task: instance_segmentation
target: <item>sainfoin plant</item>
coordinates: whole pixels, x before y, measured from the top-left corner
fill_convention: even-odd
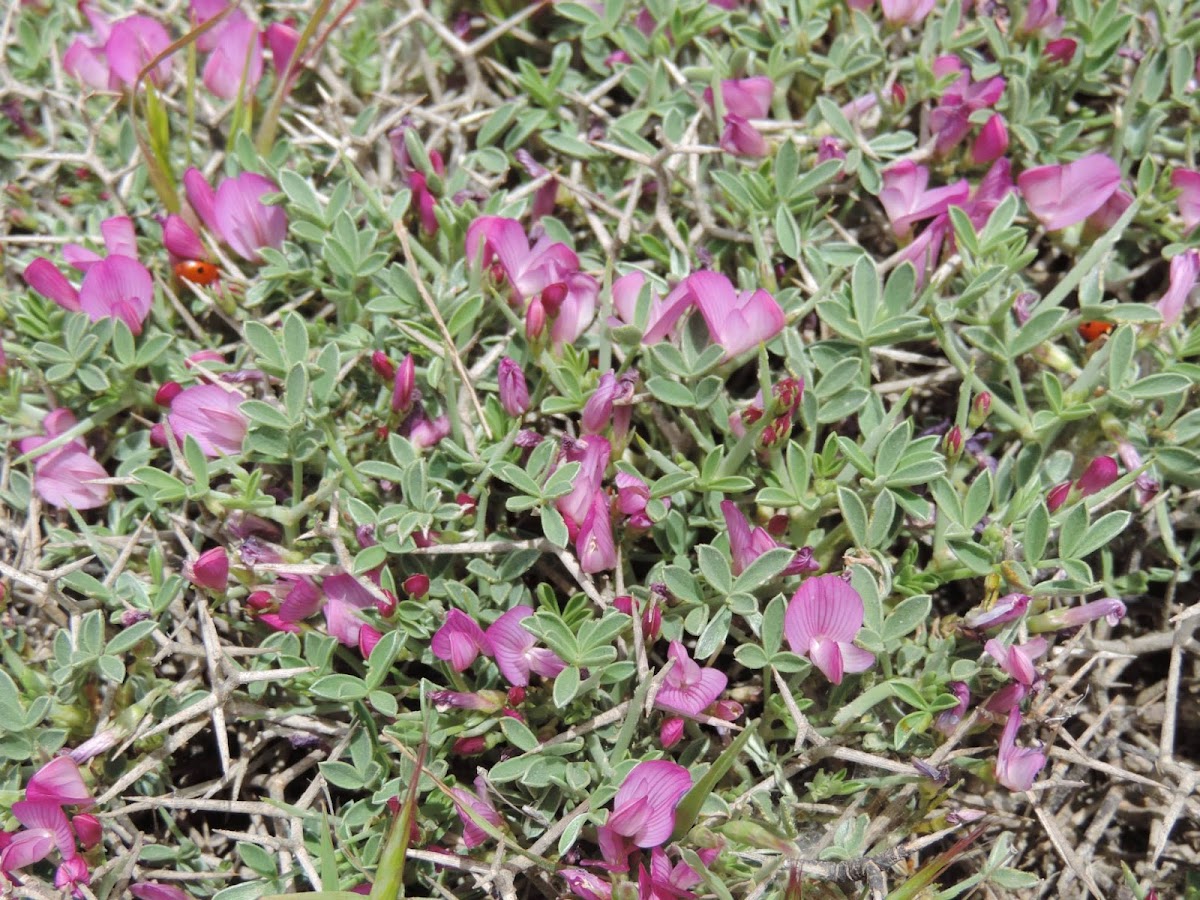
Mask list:
[[[224,900],[287,896],[640,898],[1188,897],[1195,889],[1194,617],[1200,451],[1200,169],[1191,132],[1200,91],[1195,3],[895,0],[391,3],[376,0],[109,5],[46,0],[12,5],[3,18],[0,390],[6,455],[0,478],[0,875],[12,896]]]

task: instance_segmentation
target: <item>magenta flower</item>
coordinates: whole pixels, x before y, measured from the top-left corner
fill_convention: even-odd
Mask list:
[[[241,9],[236,9],[212,31],[203,36],[212,39],[212,48],[203,70],[203,81],[207,89],[216,96],[226,100],[234,100],[241,91],[243,98],[252,95],[263,75],[263,38],[254,22]]]
[[[239,454],[248,428],[248,418],[239,410],[245,398],[240,394],[215,384],[202,384],[183,389],[171,402],[167,421],[177,441],[182,442],[187,435],[195,438],[205,456],[214,457]]]
[[[1031,0],[1026,8],[1025,16],[1018,30],[1019,34],[1028,35],[1038,31],[1045,31],[1056,34],[1062,29],[1064,22],[1063,18],[1057,15],[1058,0]]]
[[[515,219],[483,215],[473,221],[467,230],[466,249],[468,263],[486,269],[497,264],[509,284],[515,299],[521,303],[539,302],[547,319],[553,319],[551,338],[556,346],[576,341],[594,317],[598,285],[594,278],[581,272],[577,255],[563,243],[555,243],[545,234],[531,247],[523,228]]]
[[[555,500],[556,508],[564,517],[573,536],[578,533],[573,530],[582,526],[590,511],[596,494],[602,494],[601,483],[611,455],[611,446],[605,438],[593,434],[564,446],[564,457],[567,462],[579,462],[581,467],[575,479],[571,492]]]
[[[1026,170],[1017,177],[1018,186],[1031,212],[1048,231],[1060,230],[1082,221],[1101,208],[1120,185],[1121,173],[1116,163],[1107,155],[1097,153],[1064,165],[1048,165]]]
[[[371,648],[379,636],[357,613],[374,608],[374,597],[354,576],[347,573],[340,573],[324,578],[322,589],[326,597],[324,612],[328,634],[344,645],[352,647],[357,646],[364,658],[368,656]]]
[[[32,802],[47,802],[59,805],[74,805],[86,808],[93,805],[93,799],[84,782],[77,763],[67,755],[55,758],[40,768],[27,782],[25,800]]]
[[[692,777],[687,769],[671,761],[655,760],[640,763],[633,768],[620,787],[613,801],[613,812],[598,830],[598,839],[605,858],[610,864],[628,867],[628,856],[633,847],[649,848],[661,845],[669,838],[675,826],[675,808],[692,785]]]
[[[710,706],[726,688],[728,679],[725,673],[715,668],[703,668],[691,658],[683,644],[678,641],[672,641],[667,655],[675,662],[664,678],[654,702],[655,707],[671,713],[691,717],[697,716]]]
[[[91,456],[85,443],[77,438],[36,458],[33,462],[34,468],[33,487],[44,502],[59,508],[90,509],[105,505],[111,497],[111,487],[106,484],[96,484],[95,480],[108,478],[108,474],[100,463]],[[23,454],[37,449],[72,428],[77,422],[69,410],[59,409],[47,414],[42,423],[46,435],[25,438],[17,442],[18,451]]]
[[[964,625],[971,629],[985,630],[1002,626],[1020,618],[1028,608],[1031,599],[1028,595],[1013,593],[1000,598],[987,610],[968,614],[964,619]]]
[[[752,527],[733,501],[726,500],[721,502],[720,507],[728,530],[733,574],[738,576],[755,560],[769,550],[782,547],[764,528]],[[811,552],[806,553],[802,549],[793,559],[781,574],[791,575],[815,571],[820,567],[812,560]]]
[[[642,341],[652,343],[662,339],[684,312],[693,305],[697,306],[705,321],[711,339],[726,350],[724,360],[728,361],[763,342],[772,340],[785,326],[785,314],[772,296],[764,290],[737,292],[730,280],[722,274],[710,271],[699,271],[688,276],[664,299],[661,314],[652,328],[648,329]]]
[[[927,189],[930,171],[925,167],[917,165],[910,160],[903,160],[882,171],[883,187],[879,194],[879,199],[885,210],[897,236],[902,238],[909,234],[913,223],[945,213],[950,205],[961,205],[969,197],[970,189],[967,181],[962,179],[954,184],[931,190]]]
[[[1004,77],[993,77],[983,81],[972,83],[969,71],[955,55],[940,56],[934,63],[934,72],[938,79],[948,74],[958,73],[959,77],[946,90],[940,99],[937,107],[931,112],[929,122],[930,128],[936,135],[935,151],[939,155],[946,154],[965,138],[971,130],[970,116],[974,113],[993,106],[1001,97],[1006,86]]]
[[[559,871],[559,875],[563,878],[574,895],[581,900],[611,900],[612,894],[612,888],[610,884],[592,872],[581,868],[564,868]]]
[[[199,170],[192,168],[183,175],[184,186],[190,204],[210,232],[218,236],[244,259],[254,263],[263,262],[259,250],[265,247],[280,248],[287,234],[287,216],[282,207],[265,205],[261,201],[262,195],[279,192],[278,186],[268,178],[253,172],[246,172],[234,178],[225,178],[215,192]]]
[[[1028,630],[1033,633],[1040,633],[1081,627],[1090,622],[1103,618],[1114,628],[1126,614],[1126,608],[1123,602],[1116,598],[1105,598],[1075,607],[1051,610],[1032,617],[1027,622]]]
[[[1016,747],[1016,736],[1021,724],[1020,712],[1014,707],[1009,711],[1007,723],[1001,736],[995,768],[995,776],[998,782],[1013,791],[1025,791],[1031,788],[1038,774],[1046,764],[1047,756],[1038,749],[1020,748]]]
[[[617,508],[620,513],[628,517],[627,522],[629,527],[640,529],[650,528],[653,524],[645,510],[650,497],[650,489],[648,484],[636,476],[619,471],[613,480],[617,489]],[[661,498],[665,507],[670,508],[670,498]]]
[[[696,895],[689,890],[702,882],[701,876],[682,860],[672,866],[665,851],[656,846],[651,852],[650,866],[648,870],[644,864],[639,866],[638,892],[639,900],[694,900]],[[702,848],[697,851],[704,866],[709,866],[719,853],[719,848]]]
[[[483,777],[475,779],[475,791],[464,788],[452,788],[450,792],[456,802],[456,809],[464,826],[463,843],[469,850],[485,842],[488,838],[487,832],[470,817],[468,809],[498,829],[503,825],[503,819],[488,797],[487,785]]]
[[[930,13],[936,4],[936,0],[880,0],[883,13],[888,23],[894,25],[917,25]]]
[[[862,626],[864,617],[863,601],[857,590],[836,575],[821,575],[805,581],[789,602],[785,615],[784,631],[792,652],[809,658],[833,684],[840,684],[844,673],[864,672],[875,662],[875,655],[852,644]]]
[[[995,639],[988,640],[984,646],[985,652],[997,661],[1003,671],[1019,683],[1031,687],[1039,680],[1033,661],[1047,652],[1048,644],[1044,638],[1036,637],[1023,644],[1006,647]]]
[[[1115,482],[1119,476],[1119,470],[1117,460],[1110,456],[1098,456],[1091,461],[1076,483],[1076,487],[1083,497],[1092,495],[1106,488]]]
[[[993,114],[984,125],[972,146],[971,154],[973,162],[978,165],[991,163],[1006,153],[1009,145],[1009,135],[1004,117],[999,114]]]
[[[521,626],[521,621],[535,613],[529,606],[518,606],[505,613],[487,629],[486,636],[493,649],[495,661],[502,675],[514,686],[527,686],[531,672],[550,679],[559,674],[567,665],[549,649],[536,647],[536,638]]]
[[[450,609],[447,613],[443,624],[432,638],[431,650],[437,658],[450,662],[455,671],[461,672],[467,669],[480,654],[490,657],[493,653],[491,642],[480,627],[471,617],[456,609]]]
[[[602,374],[596,388],[586,402],[581,415],[581,428],[583,434],[598,434],[605,430],[611,421],[613,412],[613,402],[617,394],[618,384],[615,374],[611,370]]]
[[[473,692],[460,692],[444,690],[428,691],[427,696],[440,712],[451,708],[466,709],[490,713],[498,713],[503,709],[507,701],[505,692],[485,690]]]
[[[196,586],[221,594],[225,593],[229,572],[229,556],[225,547],[219,546],[207,551],[194,560],[188,560],[184,566],[184,576]]]
[[[65,860],[77,856],[75,840],[69,821],[60,804],[48,801],[24,801],[15,802],[11,808],[12,815],[24,828],[18,831],[0,854],[0,871],[7,875],[13,871],[41,861],[57,848]]]
[[[645,283],[645,275],[635,271],[622,276],[614,281],[612,287],[613,310],[617,314],[609,320],[610,327],[635,324],[637,301]],[[650,344],[666,339],[673,339],[676,332],[675,323],[691,301],[687,297],[677,310],[666,306],[663,298],[651,289],[649,315],[645,328],[643,343]]]
[[[410,352],[404,358],[395,371],[391,406],[394,412],[408,413],[419,396],[415,386],[415,362]]]
[[[202,260],[208,256],[208,252],[196,231],[180,215],[170,214],[162,221],[163,237],[163,245],[174,260]]]
[[[1168,288],[1156,305],[1163,318],[1164,325],[1169,327],[1177,323],[1180,319],[1188,300],[1196,286],[1200,273],[1200,251],[1189,249],[1175,256],[1170,263]]]
[[[292,60],[299,42],[300,32],[290,24],[278,22],[274,22],[268,26],[265,32],[265,41],[271,52],[272,62],[277,72],[282,74]]]
[[[614,542],[608,498],[603,491],[597,491],[594,495],[588,512],[580,526],[575,542],[577,555],[582,571],[591,574],[615,568],[617,561],[616,549]]]
[[[683,735],[685,726],[685,720],[680,717],[671,717],[664,719],[660,727],[660,745],[665,749],[669,749],[680,741]]]
[[[90,850],[101,842],[103,835],[103,828],[99,820],[93,814],[83,813],[71,816],[71,824],[80,845],[85,850]]]
[[[90,884],[90,872],[86,861],[82,856],[74,855],[63,860],[56,870],[54,881],[55,887],[61,891],[66,891],[77,897],[83,897],[82,893],[78,891],[78,887]]]
[[[957,681],[946,684],[947,691],[957,698],[958,702],[956,706],[940,713],[933,727],[940,732],[947,735],[951,734],[965,715],[970,699],[970,692],[968,687],[964,682]]]
[[[1061,507],[1068,499],[1072,486],[1072,482],[1068,480],[1053,487],[1047,492],[1046,501],[1048,511],[1052,513]]]
[[[134,15],[112,23],[89,3],[80,3],[80,9],[89,20],[92,30],[90,35],[77,35],[63,56],[63,67],[68,74],[94,89],[115,91],[132,86],[140,70],[171,44],[170,35],[160,23],[146,16]],[[155,85],[162,85],[171,73],[172,61],[169,57],[156,66],[147,76]]]
[[[1117,189],[1098,210],[1086,219],[1086,227],[1096,232],[1103,232],[1112,228],[1124,212],[1133,203],[1133,197],[1123,189]]]
[[[1177,169],[1172,172],[1171,181],[1172,186],[1181,192],[1176,200],[1184,225],[1185,230],[1189,231],[1200,224],[1200,171],[1184,169]]]
[[[768,148],[766,142],[760,133],[750,125],[749,120],[765,118],[769,112],[774,86],[770,78],[762,76],[737,80],[726,80],[721,82],[721,96],[724,109],[724,130],[719,144],[726,152],[757,158],[767,156]],[[715,104],[712,89],[707,88],[704,95],[706,102],[715,109]]]
[[[508,356],[502,358],[499,364],[498,375],[499,393],[501,405],[510,416],[521,417],[528,411],[530,404],[529,393],[525,375],[519,364]]]

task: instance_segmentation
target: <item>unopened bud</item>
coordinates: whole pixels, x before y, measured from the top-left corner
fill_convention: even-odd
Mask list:
[[[403,583],[403,588],[406,594],[413,599],[420,599],[428,593],[430,586],[430,580],[428,576],[422,573],[418,573],[408,577]]]
[[[169,406],[173,399],[182,391],[182,387],[178,382],[172,381],[167,381],[161,385],[155,394],[154,401],[158,406]]]
[[[383,351],[377,350],[372,354],[371,361],[371,365],[378,376],[385,382],[390,382],[394,380],[396,372],[396,366]]]
[[[984,424],[989,415],[992,402],[992,397],[989,392],[985,391],[977,395],[973,400],[968,420],[969,426],[973,429],[977,429]]]

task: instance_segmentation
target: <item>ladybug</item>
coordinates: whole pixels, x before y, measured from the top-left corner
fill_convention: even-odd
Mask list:
[[[1097,320],[1089,320],[1081,322],[1078,328],[1078,332],[1083,339],[1089,343],[1093,342],[1113,331],[1114,327],[1113,323]]]
[[[179,279],[200,285],[209,285],[218,280],[219,272],[216,266],[204,261],[196,260],[184,260],[175,265],[174,272]]]

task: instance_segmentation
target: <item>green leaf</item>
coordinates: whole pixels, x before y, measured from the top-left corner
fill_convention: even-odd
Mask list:
[[[647,380],[646,386],[652,395],[661,402],[670,406],[684,408],[694,407],[696,403],[694,395],[685,385],[659,376],[655,376]]]
[[[705,801],[731,767],[756,731],[759,724],[757,720],[750,723],[720,755],[712,765],[684,796],[676,808],[675,828],[671,836],[672,841],[682,840],[692,828]]]
[[[1039,501],[1031,511],[1026,521],[1024,536],[1024,557],[1027,564],[1035,565],[1043,560],[1048,537],[1050,520],[1048,511],[1044,501]]]
[[[768,550],[752,562],[737,576],[732,585],[732,592],[751,591],[766,583],[775,577],[787,567],[795,556],[795,551],[781,547]]]
[[[733,591],[733,580],[729,564],[724,555],[710,545],[699,545],[696,549],[699,568],[708,583],[720,594],[727,595]]]
[[[762,647],[754,644],[741,644],[734,650],[734,655],[739,664],[747,668],[756,670],[765,668],[768,664],[768,658]]]
[[[901,639],[909,634],[929,618],[932,601],[929,595],[920,595],[907,598],[897,605],[885,619],[883,633],[884,642],[890,645],[897,645]]]
[[[556,707],[563,710],[574,698],[578,692],[580,685],[580,670],[574,666],[568,666],[555,678],[553,690],[553,699]]]
[[[352,702],[365,698],[368,693],[368,685],[361,679],[353,676],[341,674],[334,674],[317,679],[309,689],[312,694],[326,699],[347,702]]]
[[[857,546],[864,548],[868,546],[868,523],[866,507],[857,492],[839,485],[837,493],[838,497],[838,503],[849,531]]]
[[[569,532],[563,517],[553,505],[547,505],[542,507],[540,515],[544,534],[549,541],[558,547],[565,548],[569,542]]]
[[[1077,548],[1081,546],[1088,528],[1088,514],[1085,505],[1081,503],[1075,505],[1067,516],[1061,527],[1059,541],[1059,559],[1067,559],[1078,558]]]
[[[1080,541],[1073,549],[1072,556],[1082,558],[1099,549],[1106,546],[1127,528],[1132,518],[1131,512],[1117,509],[1103,516],[1089,527],[1086,533]]]
[[[116,655],[126,652],[134,647],[158,628],[157,622],[150,620],[145,620],[134,624],[124,629],[107,642],[104,653],[111,655]]]

